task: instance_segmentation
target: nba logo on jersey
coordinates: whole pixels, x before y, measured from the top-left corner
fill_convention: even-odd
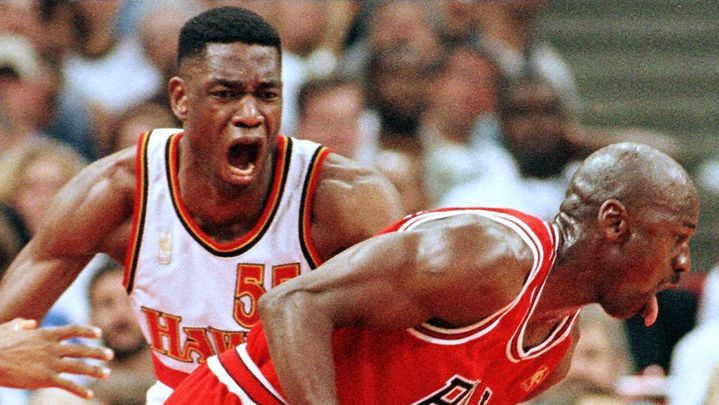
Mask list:
[[[170,233],[166,231],[162,231],[159,238],[157,258],[159,263],[166,265],[171,262],[171,256],[172,248],[171,237]]]
[[[537,386],[546,378],[549,373],[549,369],[546,365],[542,365],[531,377],[526,380],[521,384],[521,388],[526,392],[527,392],[533,389]]]

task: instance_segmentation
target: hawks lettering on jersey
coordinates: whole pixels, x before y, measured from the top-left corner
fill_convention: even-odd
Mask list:
[[[141,309],[150,332],[151,342],[151,348],[155,351],[179,361],[186,362],[204,363],[208,357],[232,348],[246,341],[247,331],[231,331],[205,327],[182,325],[182,316],[168,313],[144,306]],[[235,320],[243,327],[250,329],[259,321],[257,306],[259,298],[266,292],[263,282],[265,278],[265,266],[261,264],[238,264],[233,311]],[[300,265],[296,263],[290,263],[271,267],[272,288],[300,274]],[[186,337],[182,343],[182,336]]]

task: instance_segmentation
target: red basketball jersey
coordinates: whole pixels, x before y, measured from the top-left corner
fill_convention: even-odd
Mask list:
[[[522,343],[527,322],[538,301],[555,257],[558,236],[557,229],[548,223],[513,210],[465,208],[450,208],[422,212],[409,216],[388,228],[386,232],[399,232],[411,229],[422,223],[459,214],[479,215],[498,222],[512,229],[528,244],[534,254],[534,264],[520,293],[511,303],[475,325],[454,329],[440,328],[427,323],[414,328],[389,331],[345,328],[334,331],[333,347],[338,395],[342,404],[513,404],[526,400],[561,362],[571,344],[571,330],[577,314],[564,318],[544,342],[529,348]],[[175,394],[167,404],[177,404],[200,399],[204,405],[224,403],[261,404],[285,404],[281,388],[271,362],[261,323],[250,334],[247,343],[209,360],[206,368],[190,378]]]

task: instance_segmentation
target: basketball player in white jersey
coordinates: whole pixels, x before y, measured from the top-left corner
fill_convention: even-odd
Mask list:
[[[42,228],[13,262],[0,283],[0,321],[20,317],[40,319],[96,253],[104,252],[126,265],[125,284],[146,339],[153,350],[153,360],[158,381],[148,393],[148,403],[161,403],[185,376],[212,355],[238,345],[257,320],[257,301],[266,290],[309,270],[340,251],[375,234],[402,214],[397,191],[373,169],[358,165],[311,142],[279,135],[282,98],[280,38],[274,28],[256,14],[240,8],[226,7],[205,11],[187,22],[180,33],[178,52],[178,75],[167,84],[174,114],[184,123],[182,129],[158,129],[142,135],[136,149],[125,150],[95,162],[73,179],[61,192],[46,215]]]

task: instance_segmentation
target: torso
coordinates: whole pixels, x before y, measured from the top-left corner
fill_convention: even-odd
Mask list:
[[[428,323],[406,330],[386,331],[346,328],[335,331],[333,349],[336,367],[338,394],[342,403],[357,403],[378,404],[387,403],[430,404],[441,403],[449,394],[459,403],[500,404],[515,404],[530,396],[561,362],[572,343],[572,327],[577,314],[562,318],[550,331],[540,330],[529,342],[528,331],[530,320],[555,257],[558,234],[553,226],[537,219],[510,210],[448,209],[425,212],[408,218],[389,229],[400,233],[426,222],[454,215],[474,214],[499,222],[510,228],[522,238],[532,252],[534,263],[523,286],[514,300],[479,322],[458,328],[443,328]],[[240,346],[235,353],[229,352],[219,357],[226,369],[239,370],[242,362],[258,367],[267,378],[269,387],[252,384],[243,387],[251,396],[274,391],[281,394],[261,326],[254,329],[247,345]],[[236,381],[247,381],[237,376]]]
[[[275,173],[266,206],[250,230],[229,241],[219,241],[204,232],[190,214],[179,193],[176,156],[181,133],[169,130],[156,130],[141,139],[138,151],[140,159],[137,169],[138,193],[135,197],[134,227],[130,235],[126,259],[126,276],[124,282],[145,335],[153,350],[154,364],[160,380],[172,386],[210,356],[242,342],[247,332],[257,321],[256,303],[262,293],[282,282],[314,268],[321,260],[310,238],[311,203],[318,175],[327,150],[314,143],[281,137],[275,167]]]

